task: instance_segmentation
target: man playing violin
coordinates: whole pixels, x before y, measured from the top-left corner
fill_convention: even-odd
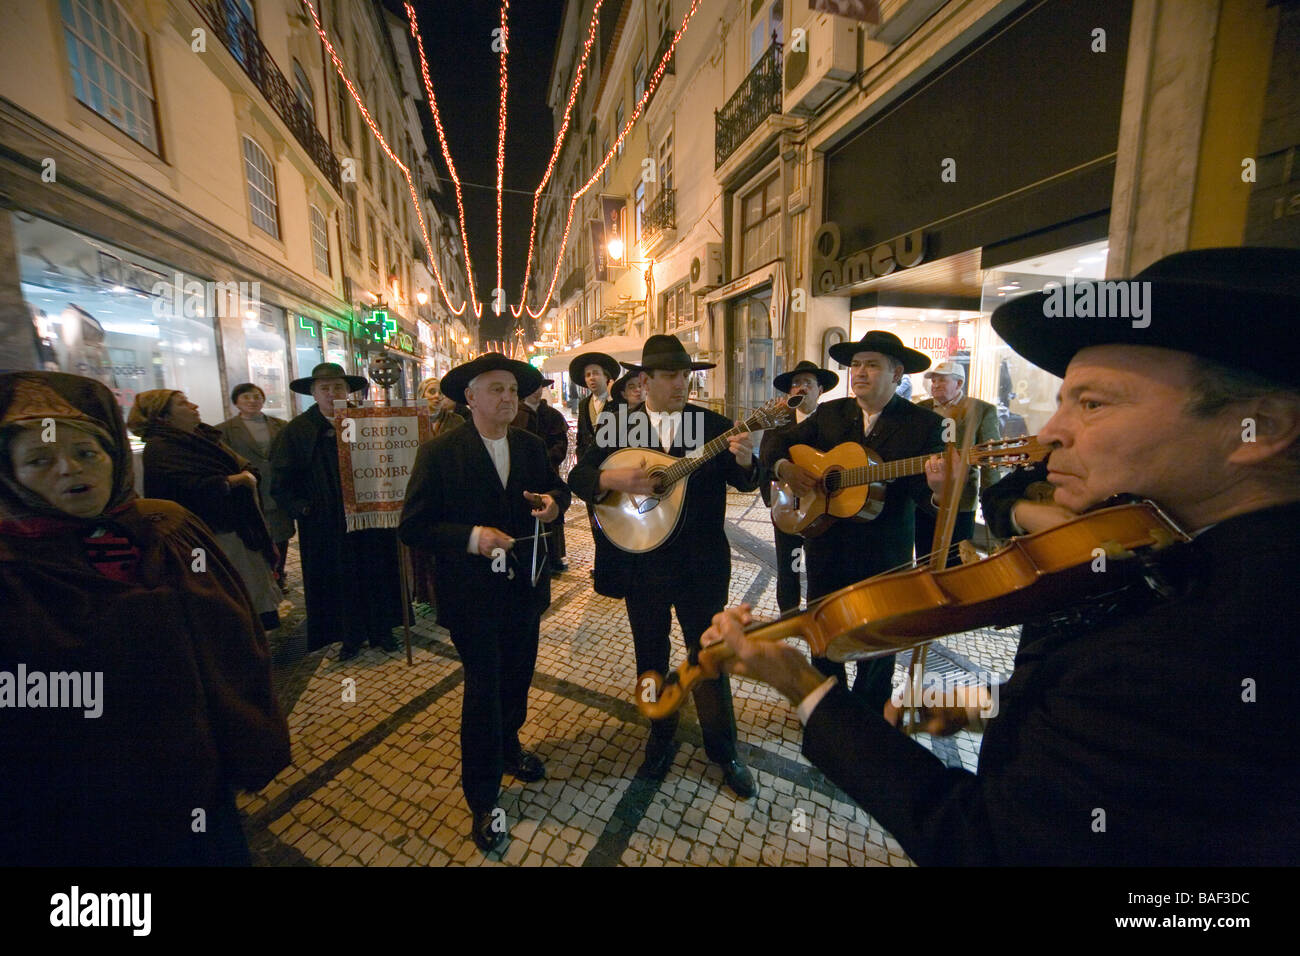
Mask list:
[[[807,444],[824,453],[845,442],[859,442],[888,461],[942,451],[943,418],[895,394],[904,373],[922,372],[931,365],[927,356],[904,346],[898,337],[888,332],[870,331],[858,342],[840,343],[830,348],[831,357],[849,369],[851,397],[822,403],[815,415],[789,428],[777,431],[762,445],[761,465],[766,472],[788,483],[795,495],[806,495],[814,488],[814,476],[788,459],[790,447]],[[912,561],[915,509],[934,511],[929,476],[916,475],[892,480],[886,488],[883,510],[871,521],[839,520],[820,535],[804,541],[809,603],[840,588]],[[890,656],[859,664],[852,692],[860,695],[877,711],[890,696],[895,657]],[[844,665],[816,657],[813,662],[824,675],[845,678]]]
[[[1300,776],[1285,755],[1293,750],[1291,689],[1300,655],[1287,626],[1300,615],[1300,597],[1290,580],[1300,557],[1300,369],[1289,350],[1275,348],[1300,310],[1300,250],[1252,248],[1196,250],[1165,257],[1125,284],[1149,297],[1150,308],[1140,321],[1118,314],[1085,320],[1063,318],[1049,306],[1051,290],[1016,298],[993,313],[993,327],[1014,350],[1063,380],[1056,412],[1037,437],[1053,447],[1046,469],[1057,507],[1084,514],[1120,493],[1151,499],[1193,539],[1158,551],[1139,575],[1101,600],[1070,607],[1046,607],[1024,632],[1011,679],[1000,688],[1000,709],[985,731],[977,774],[953,770],[890,725],[895,709],[870,710],[814,669],[792,646],[752,641],[741,630],[751,617],[746,606],[717,615],[703,643],[724,640],[738,655],[729,670],[771,682],[796,704],[806,728],[803,753],[868,811],[922,864],[1295,864],[1300,861]],[[930,720],[946,731],[963,725],[964,713],[936,713]]]

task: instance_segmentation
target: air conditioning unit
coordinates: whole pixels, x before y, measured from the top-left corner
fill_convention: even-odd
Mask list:
[[[723,248],[721,243],[705,243],[692,259],[690,269],[690,279],[693,292],[705,292],[724,285]]]
[[[803,26],[804,42],[798,45],[793,38],[787,45],[784,61],[784,87],[783,108],[786,113],[812,114],[828,102],[833,95],[847,86],[856,71],[858,26],[856,20],[830,14],[820,14],[810,18]]]

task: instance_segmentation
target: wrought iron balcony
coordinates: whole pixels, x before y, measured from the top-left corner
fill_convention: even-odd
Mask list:
[[[261,41],[254,26],[227,0],[190,0],[192,4],[215,35],[228,50],[336,190],[342,191],[340,164],[317,128],[313,116],[299,101],[290,83],[282,73]]]
[[[652,245],[665,234],[676,229],[675,214],[675,189],[663,188],[648,205],[642,217],[642,228],[644,244],[648,246]]]
[[[650,67],[651,73],[656,68],[666,52],[672,41],[675,31],[671,29],[664,31],[659,47],[650,63]],[[675,51],[674,54],[668,61],[665,71],[665,75],[675,74]]]
[[[722,109],[715,111],[715,169],[721,166],[759,126],[767,116],[782,113],[782,44],[774,41]]]
[[[575,292],[582,290],[585,284],[585,268],[582,266],[576,266],[569,274],[564,281],[560,289],[560,300],[562,301],[566,299]]]

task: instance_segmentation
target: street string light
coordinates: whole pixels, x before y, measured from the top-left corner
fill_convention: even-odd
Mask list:
[[[453,306],[434,256],[431,241],[410,170],[390,147],[378,126],[373,120],[361,97],[344,69],[344,65],[326,34],[312,0],[301,0],[310,13],[316,29],[338,73],[358,106],[360,115],[375,137],[381,149],[401,171],[406,181],[410,198],[414,207],[428,258],[436,281],[448,309],[455,315],[461,315],[469,304],[463,301],[458,309]]]

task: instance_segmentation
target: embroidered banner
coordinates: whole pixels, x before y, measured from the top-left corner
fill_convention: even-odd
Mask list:
[[[421,401],[417,406],[343,408],[335,411],[334,423],[338,439],[339,464],[347,528],[349,532],[377,528],[397,528],[407,486],[419,446],[432,436],[427,404]]]

